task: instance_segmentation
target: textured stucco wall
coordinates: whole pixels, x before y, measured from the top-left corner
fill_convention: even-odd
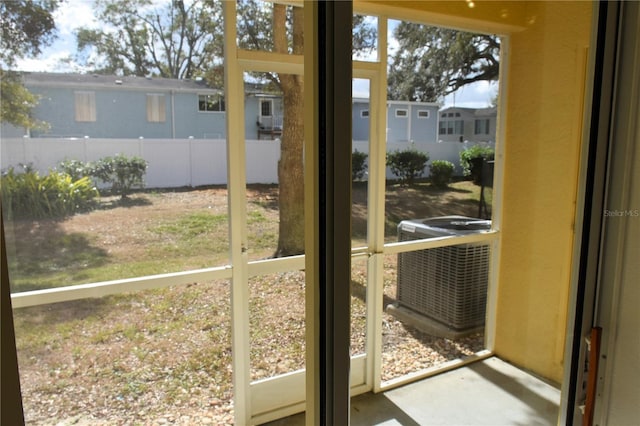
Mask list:
[[[587,2],[539,2],[529,9],[529,24],[525,30],[511,35],[506,102],[506,125],[500,269],[495,352],[504,358],[557,382],[562,380],[565,334],[574,232],[575,209],[584,99],[584,85],[587,49],[590,39],[592,4]]]

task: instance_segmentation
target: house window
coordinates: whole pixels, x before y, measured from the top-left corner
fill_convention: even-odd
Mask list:
[[[147,94],[147,118],[148,122],[162,123],[166,121],[166,108],[165,95],[161,94]]]
[[[430,111],[428,110],[418,110],[417,113],[417,117],[420,118],[429,118],[430,116]]]
[[[395,110],[395,117],[399,117],[403,118],[408,116],[408,110],[406,109],[399,109]]]
[[[476,119],[475,122],[475,129],[474,133],[477,134],[489,134],[489,119]]]
[[[273,101],[269,99],[270,100],[261,100],[260,103],[260,113],[261,117],[271,117],[272,115],[272,109]]]
[[[96,122],[95,92],[85,92],[79,91],[75,93],[75,120],[78,122]]]
[[[464,120],[448,120],[446,121],[440,121],[439,126],[439,134],[444,135],[453,135],[451,134],[462,135],[464,132]]]
[[[368,118],[369,116],[369,110],[362,110],[360,113],[361,118]]]
[[[223,95],[216,94],[214,95],[198,95],[198,105],[199,111],[204,112],[225,112],[225,103]]]

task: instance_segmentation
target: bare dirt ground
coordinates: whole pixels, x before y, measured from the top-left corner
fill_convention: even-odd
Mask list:
[[[201,282],[155,290],[15,310],[15,317],[22,390],[27,424],[36,425],[107,424],[111,425],[212,424],[233,424],[230,303],[228,281]],[[107,253],[111,261],[148,256],[148,245],[159,236],[151,230],[163,221],[199,211],[222,215],[227,213],[226,188],[208,188],[196,190],[134,194],[128,206],[117,205],[114,199],[104,199],[105,208],[55,223],[56,232],[69,235],[89,233],[92,244]],[[304,368],[304,272],[289,272],[250,279],[250,353],[251,379],[256,380]],[[440,338],[422,333],[385,314],[383,320],[383,381],[475,353],[483,348],[483,334],[453,340]],[[437,193],[408,188],[393,188],[387,198],[387,234],[392,240],[398,219],[453,214],[473,215],[478,205],[469,199],[470,188],[462,186],[449,191]],[[354,263],[352,281],[352,355],[365,351],[365,317],[366,267]],[[248,196],[262,218],[277,227],[277,192],[272,186],[249,189]],[[365,239],[366,231],[366,193],[356,187],[354,194],[353,238]],[[16,234],[28,232],[34,242],[46,240],[48,224],[44,221],[15,224]],[[390,257],[384,284],[385,304],[395,299],[395,259]],[[268,256],[270,247],[268,243],[257,256]],[[212,257],[224,264],[225,256]],[[260,227],[269,227],[260,219]]]

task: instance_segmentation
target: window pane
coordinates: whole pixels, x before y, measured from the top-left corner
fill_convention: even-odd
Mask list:
[[[385,304],[384,323],[382,341],[382,368],[381,375],[384,382],[426,369],[441,366],[448,361],[463,359],[484,349],[484,336],[483,327],[476,324],[465,332],[457,332],[444,323],[448,321],[459,324],[473,314],[480,316],[484,314],[484,306],[481,299],[486,298],[486,286],[474,301],[466,300],[464,291],[450,293],[447,286],[458,281],[445,282],[449,265],[443,263],[440,267],[445,269],[434,269],[433,273],[442,272],[442,277],[418,278],[422,268],[437,268],[439,253],[425,251],[414,254],[410,253],[397,256],[385,256],[384,294]],[[424,264],[414,262],[407,264],[407,256],[422,256],[427,258]],[[472,312],[466,307],[477,302],[478,308]],[[405,256],[405,263],[401,266],[397,261]],[[449,248],[431,250],[448,250]]]
[[[199,95],[198,98],[199,111],[214,112],[221,112],[225,111],[224,95],[218,94],[210,94],[208,95]]]
[[[257,380],[292,372],[304,368],[305,362],[305,334],[304,271],[291,272],[259,276],[249,279],[250,299],[250,346],[251,380]]]
[[[275,2],[260,0],[238,0],[237,5],[237,22],[238,46],[243,49],[294,54],[303,54],[303,7],[293,6]]]
[[[85,52],[66,52],[70,62],[58,63],[61,45],[43,46],[43,59],[30,56],[15,62],[24,86],[39,99],[32,117],[47,124],[16,135],[5,132],[5,122],[1,133],[2,204],[12,293],[100,283],[161,274],[178,273],[229,265],[229,242],[225,114],[211,113],[225,111],[221,87],[203,82],[222,62],[221,1],[146,2],[143,8],[112,8],[114,2],[60,2],[53,16],[61,34],[73,35],[85,27],[114,43],[113,57],[108,58],[91,44]],[[23,398],[28,424],[112,424],[199,423],[211,418],[211,424],[233,424],[229,281],[199,282],[194,278],[190,284],[101,298],[15,309],[15,323]],[[92,174],[95,164],[123,166],[125,176],[137,167],[128,167],[137,156],[147,163],[141,182],[122,194],[118,177]],[[162,51],[162,41],[169,41],[176,57],[195,58],[191,66],[173,67],[166,62],[155,68],[152,54]],[[136,33],[135,40],[117,36],[128,29]],[[18,202],[17,192],[29,199],[28,203]],[[131,28],[119,27],[114,21],[131,23]],[[77,41],[71,36],[64,50]],[[34,191],[34,183],[47,191]],[[152,30],[157,23],[163,31]]]
[[[283,93],[268,93],[273,98],[266,100],[261,98],[270,87],[258,84],[265,92],[251,87],[245,94],[246,180],[248,185],[247,214],[248,255],[250,260],[264,259],[273,256],[285,256],[302,254],[304,250],[304,195],[303,154],[304,130],[302,97],[295,98],[300,102],[285,105]],[[278,74],[273,77],[287,82],[289,87],[298,87],[290,90],[302,90],[302,79],[297,75]],[[262,116],[266,104],[269,108],[272,116]],[[251,81],[253,77],[245,73],[245,81]]]
[[[19,292],[78,284],[82,284],[209,267],[227,263],[228,253],[227,210],[226,189],[222,186],[187,190],[156,190],[140,191],[130,195],[123,203],[118,196],[104,194],[96,200],[97,209],[56,220],[23,216],[19,210],[4,209],[9,203],[3,199],[3,210],[14,217],[5,221],[7,243],[11,248],[9,262],[12,292]],[[24,172],[18,180],[29,179],[44,181],[32,172]],[[194,143],[194,149],[204,156],[208,148]],[[164,147],[156,145],[149,149],[161,157]]]
[[[378,17],[354,14],[353,21],[353,27],[352,31],[353,35],[352,45],[353,53],[352,59],[355,61],[364,61],[375,62],[379,60],[378,49]]]
[[[366,353],[366,337],[367,323],[366,306],[367,272],[367,263],[366,259],[352,260],[351,285],[351,347],[350,354],[353,356]]]
[[[262,100],[260,106],[261,104],[261,116],[264,117],[271,117],[272,113],[271,112],[272,101],[270,100]]]
[[[464,121],[460,120],[456,120],[454,123],[455,127],[455,134],[459,134],[460,135],[464,134]]]
[[[26,424],[58,424],[72,418],[78,424],[161,424],[168,415],[183,424],[193,424],[193,419],[216,418],[215,424],[233,424],[230,304],[229,281],[221,280],[113,296],[25,308],[15,309],[14,318]]]
[[[470,179],[472,163],[463,161],[461,153],[478,144],[465,141],[475,125],[475,109],[453,105],[458,99],[445,98],[445,107],[438,103],[444,95],[430,80],[415,72],[418,68],[438,67],[432,63],[451,53],[452,46],[433,54],[437,46],[472,35],[423,25],[395,21],[390,23],[390,33],[395,35],[394,43],[390,45],[389,88],[388,97],[391,105],[399,98],[420,100],[422,104],[407,102],[409,114],[420,119],[399,123],[399,114],[388,114],[387,155],[387,180],[385,196],[385,241],[394,242],[462,235],[490,230],[490,182],[487,177],[493,173],[489,165],[485,169],[485,177],[477,181]],[[383,320],[382,380],[388,381],[429,368],[436,368],[451,360],[462,359],[484,349],[484,325],[490,252],[487,244],[473,244],[414,251],[384,257],[383,289],[386,309]],[[406,140],[414,142],[408,146]],[[413,169],[406,164],[416,165]]]
[[[352,158],[352,224],[352,247],[365,247],[367,242],[368,214],[369,169],[369,151],[370,143],[369,138],[371,122],[369,118],[369,101],[370,79],[353,79],[352,85],[354,93],[352,107],[352,143],[353,147]]]

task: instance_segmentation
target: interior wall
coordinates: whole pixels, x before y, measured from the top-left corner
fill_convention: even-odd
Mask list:
[[[508,83],[503,105],[506,109],[504,174],[498,302],[497,306],[495,352],[501,357],[557,383],[562,380],[567,304],[570,285],[575,211],[578,187],[577,181],[581,140],[586,65],[591,28],[592,2],[540,2],[535,4],[526,30],[512,34],[510,40]]]

